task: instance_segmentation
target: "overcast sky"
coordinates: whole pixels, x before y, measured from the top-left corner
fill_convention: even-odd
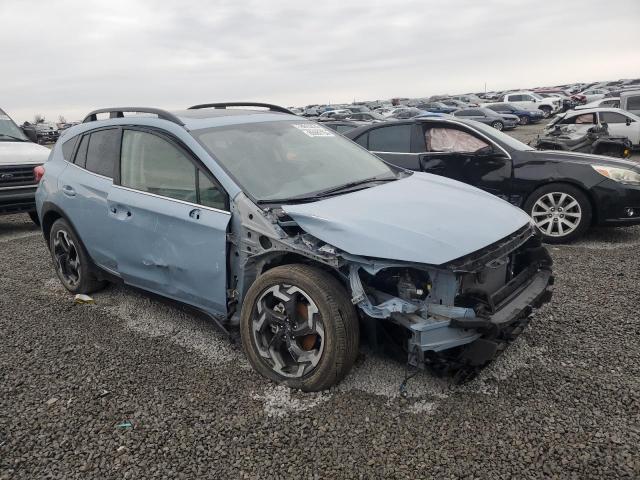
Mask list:
[[[19,123],[39,113],[54,121],[60,115],[75,121],[94,108],[131,105],[179,108],[201,102],[249,100],[294,105],[464,92],[488,90],[552,85],[560,83],[640,77],[640,0],[439,0],[320,0],[232,0],[182,1],[146,0],[0,0],[0,42],[1,82],[0,105]]]

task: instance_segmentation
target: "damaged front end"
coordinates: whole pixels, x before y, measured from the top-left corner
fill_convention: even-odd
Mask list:
[[[230,249],[229,307],[231,323],[236,323],[238,318],[235,305],[240,304],[248,288],[261,273],[276,265],[292,262],[312,263],[332,272],[342,283],[359,311],[365,336],[374,347],[392,343],[407,359],[409,365],[416,368],[428,367],[444,374],[456,374],[459,381],[467,379],[504,349],[507,343],[522,331],[534,309],[549,301],[552,293],[553,277],[551,270],[552,261],[533,226],[528,223],[512,234],[475,252],[437,266],[421,263],[376,258],[348,253],[310,234],[281,208],[261,209],[241,195],[235,202],[233,220],[229,237]]]
[[[526,326],[534,309],[550,301],[553,289],[552,260],[532,227],[527,225],[512,235],[478,252],[437,267],[425,266],[375,266],[354,263],[350,265],[349,279],[353,300],[368,317],[390,320],[406,332],[406,350],[409,365],[418,368],[430,367],[443,374],[455,374],[459,381],[467,380],[505,348]],[[389,337],[389,329],[385,330],[383,337]],[[382,336],[376,333],[372,337],[378,339]],[[379,328],[374,323],[369,328]]]

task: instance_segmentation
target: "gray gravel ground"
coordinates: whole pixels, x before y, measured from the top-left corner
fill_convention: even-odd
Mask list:
[[[336,389],[318,394],[303,394],[270,384],[251,370],[241,352],[229,346],[206,320],[192,312],[123,287],[110,287],[96,296],[96,305],[76,306],[55,277],[44,242],[25,214],[0,219],[0,479],[81,478],[489,478],[640,478],[640,323],[637,312],[640,302],[640,228],[595,230],[573,246],[551,247],[558,284],[553,303],[539,311],[528,329],[506,353],[469,385],[454,387],[425,373],[410,380],[408,400],[397,395],[404,367],[387,358],[363,352],[353,372]]]

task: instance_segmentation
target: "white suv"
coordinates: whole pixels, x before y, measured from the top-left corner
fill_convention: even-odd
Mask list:
[[[558,111],[562,108],[562,98],[552,97],[544,98],[534,92],[526,91],[521,91],[519,92],[511,92],[504,95],[500,101],[501,102],[516,105],[528,110],[541,110],[545,118]]]
[[[34,168],[46,162],[50,152],[48,148],[32,143],[6,113],[0,108],[0,215],[26,212],[30,214],[32,219],[37,223],[37,217],[35,213],[35,194],[38,178]]]

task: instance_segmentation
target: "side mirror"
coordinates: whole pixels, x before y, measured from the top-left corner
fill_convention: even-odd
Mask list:
[[[628,126],[632,125],[630,124],[632,123],[630,118],[626,118],[626,125]]]
[[[537,100],[536,99],[532,99],[533,103],[537,103]]]

